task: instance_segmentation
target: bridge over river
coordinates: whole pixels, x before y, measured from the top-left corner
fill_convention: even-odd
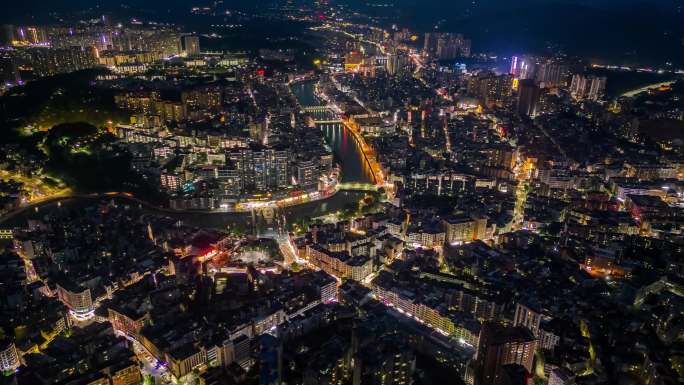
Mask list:
[[[345,183],[343,182],[338,185],[339,190],[346,191],[359,191],[378,192],[381,187],[375,184],[367,183]]]
[[[292,84],[292,90],[299,102],[301,110],[309,115],[311,125],[324,131],[328,143],[333,149],[335,159],[342,165],[343,182],[369,183],[381,186],[385,183],[381,168],[378,163],[372,149],[365,141],[361,133],[356,130],[352,124],[318,98],[315,93],[315,79]]]
[[[337,114],[333,110],[326,106],[310,106],[306,107],[303,107],[302,110],[309,115],[312,120],[316,125],[329,124],[342,124],[343,122]]]
[[[316,127],[323,131],[327,142],[331,148],[336,162],[342,167],[342,178],[338,193],[327,199],[305,203],[280,209],[283,216],[290,222],[295,221],[299,218],[323,216],[340,210],[350,204],[356,204],[366,193],[378,191],[379,188],[368,160],[354,132],[346,126],[340,117],[316,98],[314,88],[314,80],[293,84],[292,89],[304,109],[314,117]],[[205,227],[224,228],[228,225],[232,226],[250,224],[254,221],[248,213],[208,212],[177,212],[155,208],[126,196],[108,197],[122,203],[139,205],[151,213],[175,217],[189,225]],[[46,213],[83,207],[99,197],[86,197],[70,196],[24,208],[11,217],[0,222],[0,229],[9,229],[15,226],[25,226],[27,218],[42,218]],[[266,228],[271,225],[259,226]]]

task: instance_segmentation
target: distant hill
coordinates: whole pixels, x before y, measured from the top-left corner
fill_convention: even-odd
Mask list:
[[[567,53],[587,57],[594,61],[627,64],[664,65],[667,61],[684,68],[684,3],[676,0],[521,0],[517,1],[501,0],[480,0],[476,1],[452,0],[379,0],[375,2],[394,4],[390,12],[381,7],[368,11],[378,13],[396,13],[400,25],[408,25],[423,31],[438,30],[464,33],[473,40],[473,49],[478,52],[489,51],[501,54],[554,51],[560,48]],[[373,4],[373,0],[350,0],[363,9],[365,4]]]
[[[366,13],[381,16],[389,24],[396,22],[423,31],[434,30],[435,26],[444,31],[463,32],[474,41],[474,51],[489,51],[501,54],[536,52],[561,49],[567,53],[588,57],[593,60],[620,64],[663,65],[669,61],[679,68],[684,67],[684,2],[679,0],[427,0],[331,0],[335,2],[348,4]],[[19,2],[12,2],[0,12],[0,22],[41,22],[50,11],[73,11],[76,16],[81,12],[114,12],[120,14],[136,14],[158,18],[168,17],[182,21],[192,6],[213,3],[188,0],[101,0],[97,2],[90,0],[26,0]],[[231,8],[245,8],[255,12],[275,3],[281,3],[286,0],[224,0],[224,6]],[[295,3],[313,3],[313,0],[294,0]],[[373,7],[375,3],[392,6]]]

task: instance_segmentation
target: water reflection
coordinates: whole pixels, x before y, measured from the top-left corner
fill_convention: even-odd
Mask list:
[[[347,129],[342,124],[321,124],[318,128],[323,130],[326,139],[333,152],[335,160],[342,168],[342,182],[372,182],[372,175],[367,164],[364,160],[359,146]],[[251,214],[239,213],[176,212],[142,207],[146,212],[161,215],[174,217],[191,226],[214,228],[223,228],[236,225],[242,226],[246,225],[251,226],[253,220]],[[327,200],[312,202],[283,209],[282,213],[289,223],[304,217],[315,217],[325,215],[343,209],[346,205],[357,203],[366,193],[341,191]],[[27,218],[40,218],[56,210],[69,210],[82,207],[91,203],[91,199],[73,199],[62,203],[49,203],[32,210],[28,210],[4,224],[6,226],[25,226]],[[302,105],[321,105],[314,94],[314,82],[303,82],[292,86],[294,92]],[[119,199],[119,203],[135,206],[139,205],[135,202]]]
[[[343,182],[349,182],[372,183],[373,179],[371,171],[367,163],[363,157],[360,147],[349,132],[347,128],[340,124],[325,124],[321,126],[328,143],[332,148],[335,160],[341,167],[343,171],[342,178]]]

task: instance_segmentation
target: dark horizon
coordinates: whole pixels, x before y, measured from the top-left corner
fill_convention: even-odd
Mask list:
[[[379,20],[386,28],[394,24],[421,32],[436,30],[462,33],[472,40],[475,51],[506,55],[528,52],[541,54],[560,52],[580,56],[605,64],[653,66],[665,68],[669,62],[674,67],[684,67],[684,15],[681,2],[666,0],[651,2],[640,0],[621,1],[609,0],[598,2],[582,0],[558,0],[554,1],[526,0],[513,3],[499,0],[480,1],[475,4],[469,1],[416,0],[376,1],[344,0],[331,3],[344,4],[372,16],[382,16]],[[60,0],[55,2],[29,1],[12,3],[0,17],[0,22],[17,24],[46,23],[55,21],[54,12],[73,17],[101,12],[120,19],[136,16],[151,20],[171,21],[182,25],[193,22],[189,11],[192,6],[211,6],[214,1],[196,2],[187,0],[151,1],[134,0],[122,3],[111,0],[101,1],[96,4],[83,0]],[[268,0],[246,1],[223,1],[222,8],[257,11],[281,2]],[[294,4],[312,5],[309,1],[295,1]],[[380,3],[390,6],[373,7]]]

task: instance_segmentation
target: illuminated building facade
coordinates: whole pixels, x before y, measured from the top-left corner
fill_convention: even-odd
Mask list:
[[[513,326],[522,326],[527,328],[535,335],[539,334],[539,330],[541,323],[542,317],[541,313],[533,310],[529,307],[519,303],[516,304],[516,308],[513,321]]]
[[[549,88],[566,86],[570,69],[569,65],[562,63],[550,62],[546,62],[538,65],[535,77],[535,79],[541,88]]]
[[[207,363],[207,352],[203,347],[195,348],[193,345],[189,344],[180,347],[173,351],[166,354],[167,359],[171,373],[177,378],[181,378],[190,373],[194,369]]]
[[[429,57],[433,57],[439,60],[452,60],[458,57],[469,57],[471,52],[471,41],[464,38],[463,34],[445,33],[426,33],[424,37],[424,42],[423,53]]]
[[[184,36],[182,42],[183,40],[184,51],[187,56],[196,56],[200,54],[200,46],[199,37],[190,35],[188,36]]]
[[[58,284],[57,287],[57,293],[58,299],[68,307],[71,315],[78,320],[90,319],[94,313],[94,307],[91,295],[91,292],[89,288],[74,288],[70,290],[63,287]]]
[[[539,99],[541,94],[541,90],[534,80],[530,79],[524,79],[519,81],[518,88],[517,111],[519,115],[533,118],[536,116],[538,107]]]
[[[0,350],[0,370],[5,371],[13,371],[18,368],[21,364],[20,358],[14,342],[5,341],[1,346],[2,350]]]
[[[505,105],[511,97],[513,89],[513,78],[509,75],[497,75],[484,73],[470,78],[468,84],[468,92],[472,95],[478,97],[481,103],[489,107],[501,107]]]
[[[119,332],[137,339],[141,330],[149,320],[149,315],[147,314],[137,317],[130,316],[109,307],[108,312],[108,319],[114,329]]]
[[[346,253],[339,253],[331,252],[321,247],[308,245],[306,251],[309,262],[326,272],[340,279],[345,278],[353,279],[360,282],[372,273],[372,259],[362,256],[353,257]]]
[[[297,181],[298,185],[305,189],[313,189],[317,188],[319,180],[320,174],[318,166],[318,162],[314,159],[308,160],[302,160],[298,161],[296,165],[296,169]]]
[[[445,240],[445,232],[441,229],[433,228],[435,229],[428,229],[423,228],[419,229],[409,229],[407,233],[408,241],[413,244],[422,247],[427,248],[431,248],[438,247],[443,245]]]
[[[409,57],[401,51],[397,51],[390,54],[387,58],[386,69],[388,74],[393,76],[400,75],[407,73],[410,63]]]
[[[599,76],[576,74],[572,78],[570,86],[570,95],[576,100],[583,100],[585,99],[595,101],[601,100],[605,93],[607,77],[603,76]]]
[[[459,243],[468,242],[480,239],[486,238],[487,218],[480,218],[474,219],[470,217],[460,216],[462,217],[455,216],[447,218],[442,221],[445,230],[447,243]]]
[[[111,368],[107,368],[111,379],[111,385],[136,385],[142,383],[142,377],[139,365],[135,362],[129,361],[130,362],[125,362]]]
[[[479,338],[478,334],[479,330],[475,325],[457,317],[453,317],[444,309],[440,309],[435,306],[431,306],[412,297],[408,291],[397,288],[391,287],[389,283],[377,278],[371,284],[372,291],[375,298],[383,303],[396,309],[401,313],[408,315],[445,335],[449,335],[465,344],[473,347],[477,347]]]
[[[528,373],[532,373],[536,343],[535,338],[529,330],[523,327],[507,327],[497,323],[488,322],[483,325],[480,335],[478,348],[475,360],[477,370],[475,385],[502,385],[504,366],[511,364],[521,365]]]
[[[359,51],[353,51],[345,56],[345,60],[344,67],[346,72],[359,72],[364,63],[364,59],[362,55]]]
[[[86,48],[75,47],[55,49],[45,48],[30,48],[31,63],[35,74],[39,76],[48,76],[91,68],[99,66],[98,55],[98,50],[94,47],[88,47]]]

